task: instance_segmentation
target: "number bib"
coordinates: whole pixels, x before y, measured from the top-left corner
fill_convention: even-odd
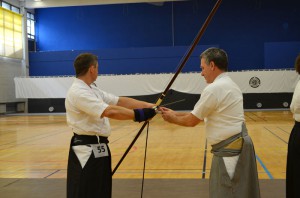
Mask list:
[[[104,157],[105,157],[109,156],[108,151],[107,145],[104,143],[100,143],[102,144],[91,144],[91,148],[92,147],[95,158]]]

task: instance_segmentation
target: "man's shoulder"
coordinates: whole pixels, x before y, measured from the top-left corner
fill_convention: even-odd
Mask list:
[[[222,85],[224,84],[223,80],[219,79],[220,80],[214,81],[214,82],[207,85],[205,89],[207,91],[213,92],[217,90],[222,89],[223,86]]]
[[[69,89],[67,93],[67,95],[79,95],[84,93],[88,91],[88,90],[85,86],[81,86],[83,85],[77,83],[73,83]]]

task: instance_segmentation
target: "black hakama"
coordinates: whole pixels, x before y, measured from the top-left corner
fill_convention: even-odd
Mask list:
[[[111,156],[109,148],[107,144],[108,142],[106,138],[106,142],[101,141],[101,143],[106,143],[107,147],[108,156],[95,158],[94,152],[92,152],[86,163],[83,169],[77,156],[71,146],[82,145],[90,146],[90,144],[98,144],[97,136],[80,136],[76,135],[72,137],[69,153],[68,165],[67,176],[67,198],[92,198],[96,197],[107,198],[111,198],[112,194],[112,179],[111,160]]]
[[[299,191],[300,183],[300,122],[295,122],[295,124],[292,130],[289,138],[288,147],[287,161],[286,176],[286,197],[289,198],[299,198],[300,196],[300,189]]]

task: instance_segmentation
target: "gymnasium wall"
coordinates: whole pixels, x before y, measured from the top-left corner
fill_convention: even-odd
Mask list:
[[[23,112],[25,109],[25,103],[26,99],[17,97],[16,98],[15,89],[14,77],[25,76],[26,74],[26,69],[25,65],[22,60],[8,58],[6,57],[0,57],[0,115],[5,113],[16,112]]]
[[[44,8],[35,10],[36,15],[36,41],[37,51],[29,53],[29,76],[55,76],[74,75],[73,60],[81,52],[91,52],[99,55],[100,65],[99,74],[148,74],[174,72],[181,58],[186,51],[214,5],[215,1],[207,0],[191,0],[189,1],[172,2],[164,3],[162,7],[146,3],[134,4],[123,4],[53,8]],[[277,1],[269,0],[245,0],[241,1],[231,0],[224,0],[200,41],[199,45],[185,67],[184,72],[199,71],[199,54],[206,48],[212,46],[220,47],[226,50],[229,56],[229,71],[246,70],[254,70],[292,68],[296,56],[300,51],[300,1],[296,0]],[[264,108],[282,108],[282,101],[291,101],[292,92],[286,93],[259,93],[254,95],[245,93],[244,98],[252,104],[245,108],[257,108],[257,101],[263,99]],[[39,111],[41,106],[46,107],[52,103],[61,105],[63,110],[63,99],[42,99],[30,98],[28,104],[32,112]],[[13,94],[14,85],[1,89],[4,99],[8,89],[10,98],[4,102],[20,100]],[[0,69],[5,77],[6,68],[9,64]],[[12,66],[8,71],[8,75],[15,70]],[[200,95],[192,95],[193,100],[198,99]],[[273,105],[274,98],[278,99],[279,103]],[[21,66],[19,71],[24,71]],[[173,97],[177,91],[173,91]],[[157,98],[152,94],[151,98]]]
[[[241,90],[244,96],[244,109],[287,109],[291,103],[292,93],[295,88],[296,84],[299,79],[299,75],[293,70],[271,70],[269,71],[253,71],[227,72],[233,81],[237,83]],[[20,77],[14,79],[16,86],[16,96],[20,98],[29,98],[29,112],[33,113],[42,112],[65,112],[64,99],[70,86],[71,86],[75,76],[57,76],[55,77]],[[162,74],[146,74],[124,75],[100,75],[95,82],[101,90],[120,96],[127,96],[155,103],[160,94],[162,93],[174,74],[172,73],[166,73]],[[207,84],[198,71],[197,73],[181,73],[176,80],[167,94],[162,104],[178,101],[182,102],[176,103],[169,107],[178,110],[192,110],[200,95]]]
[[[215,1],[191,0],[192,1],[168,2],[160,6],[144,3],[70,7],[36,9],[37,52],[30,53],[30,75],[38,76],[59,75],[67,75],[73,72],[72,63],[75,52],[98,51],[104,69],[100,72],[113,74],[124,73],[158,73],[166,71],[165,67],[155,65],[164,65],[165,61],[158,59],[154,60],[151,68],[145,69],[143,63],[149,61],[149,53],[154,50],[159,54],[166,54],[165,50],[169,51],[165,58],[170,56],[182,56],[182,47],[190,45],[201,26],[214,5]],[[263,0],[254,1],[250,0],[237,1],[233,0],[225,0],[221,5],[200,41],[200,45],[218,46],[228,51],[231,71],[239,70],[258,69],[293,68],[295,55],[300,52],[300,1],[294,0],[279,1]],[[60,71],[56,71],[56,64],[66,63],[60,67]],[[52,55],[56,56],[56,60],[51,64]],[[43,57],[45,61],[39,62],[39,56]],[[195,65],[185,71],[195,70]],[[126,61],[120,62],[123,57]],[[174,63],[179,59],[175,58]],[[54,52],[48,54],[44,52]]]

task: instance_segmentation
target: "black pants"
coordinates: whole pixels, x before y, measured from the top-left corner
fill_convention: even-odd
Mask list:
[[[83,169],[75,153],[72,148],[72,146],[79,145],[97,144],[98,140],[96,136],[80,136],[76,135],[72,138],[70,146],[68,163],[67,178],[67,198],[94,198],[98,197],[105,198],[111,198],[112,194],[112,179],[111,160],[111,156],[110,151],[108,145],[107,145],[109,156],[105,157],[95,158],[93,151],[92,153]],[[106,138],[106,142],[101,139],[101,143],[108,143]]]
[[[295,122],[295,124],[291,132],[288,144],[287,164],[286,175],[286,197],[289,198],[300,198],[300,122]]]

